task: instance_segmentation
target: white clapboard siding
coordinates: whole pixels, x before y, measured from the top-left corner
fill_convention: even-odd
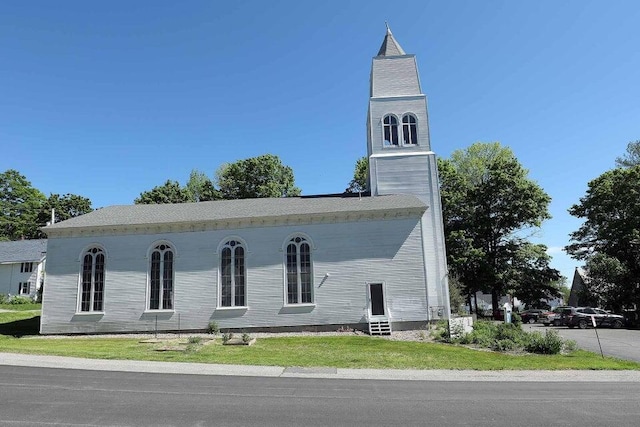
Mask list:
[[[78,238],[66,237],[49,239],[49,264],[42,317],[42,334],[151,331],[157,327],[161,330],[204,330],[213,319],[223,328],[244,328],[365,323],[368,307],[366,282],[385,282],[388,308],[394,322],[427,321],[426,291],[422,258],[420,218],[405,218],[325,224],[317,224],[145,235],[88,237]],[[294,233],[303,233],[313,244],[314,307],[285,306],[284,269],[284,240]],[[231,235],[246,242],[247,292],[247,309],[218,309],[218,246]],[[152,244],[161,240],[169,242],[175,249],[174,313],[145,313],[148,263],[147,253]],[[104,314],[76,314],[79,285],[80,256],[84,249],[96,244],[104,248],[106,255],[106,268]]]

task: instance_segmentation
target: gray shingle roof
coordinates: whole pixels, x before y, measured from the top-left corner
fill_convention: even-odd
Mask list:
[[[36,240],[25,240],[4,242],[0,242],[0,263],[7,263],[28,262],[39,261],[43,258],[47,248],[47,239],[38,239]]]
[[[377,55],[378,56],[394,56],[405,55],[406,53],[392,35],[391,31],[387,25],[387,32]]]
[[[170,224],[196,222],[211,222],[225,220],[245,220],[275,218],[296,215],[370,213],[384,211],[416,209],[424,211],[427,206],[416,197],[411,195],[390,195],[371,197],[312,197],[270,198],[214,201],[197,203],[136,205],[121,205],[102,208],[81,216],[69,219],[43,228],[44,232],[56,230],[99,227]]]

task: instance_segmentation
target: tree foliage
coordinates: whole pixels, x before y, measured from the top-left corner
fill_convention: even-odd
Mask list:
[[[221,199],[222,195],[214,186],[212,180],[203,173],[195,169],[191,172],[189,180],[185,187],[190,202],[194,202],[209,201]]]
[[[616,158],[616,165],[619,167],[627,168],[640,165],[640,140],[635,140],[637,141],[629,142],[626,149],[626,153],[622,156]]]
[[[369,162],[367,156],[362,156],[364,157],[358,159],[355,166],[353,179],[350,181],[349,185],[344,192],[351,193],[358,193],[367,191],[367,185]]]
[[[181,203],[185,203],[190,201],[189,195],[186,189],[182,187],[179,182],[175,181],[167,180],[163,185],[154,187],[152,190],[142,192],[139,197],[134,200],[134,204],[160,204]]]
[[[493,308],[497,310],[499,297],[509,292],[526,301],[557,296],[559,291],[548,284],[559,279],[559,272],[549,266],[549,257],[544,246],[532,244],[520,236],[526,229],[539,227],[545,219],[551,218],[547,210],[551,199],[535,182],[528,178],[528,171],[524,169],[510,149],[497,143],[476,143],[465,150],[456,150],[448,160],[438,160],[448,262],[451,273],[457,277],[469,295],[479,291],[492,293]]]
[[[85,197],[73,194],[65,194],[61,196],[58,194],[51,194],[43,204],[38,214],[37,219],[38,226],[44,226],[51,221],[51,217],[52,209],[54,212],[54,220],[56,223],[62,221],[88,213],[92,211],[91,200]],[[39,236],[44,237],[42,233]]]
[[[581,198],[579,203],[570,208],[569,213],[576,217],[584,219],[582,226],[570,235],[572,243],[566,249],[575,259],[585,260],[589,279],[589,289],[603,305],[616,309],[631,303],[640,304],[640,165],[626,168],[618,168],[606,172],[590,182],[585,196]]]
[[[260,156],[246,159],[220,166],[216,173],[218,187],[224,199],[237,199],[300,196],[300,190],[295,184],[293,171],[290,167],[283,165],[279,157],[271,154],[266,154]]]
[[[45,195],[32,186],[31,182],[27,180],[25,176],[21,175],[18,171],[10,169],[0,175],[0,240],[12,240],[36,238],[39,234],[37,216],[45,200]]]

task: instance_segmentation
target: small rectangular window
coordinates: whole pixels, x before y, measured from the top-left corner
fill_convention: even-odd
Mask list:
[[[19,285],[19,295],[29,295],[30,293],[30,282],[20,282]]]
[[[32,272],[33,270],[33,263],[31,262],[23,262],[21,265],[21,272],[24,273]]]

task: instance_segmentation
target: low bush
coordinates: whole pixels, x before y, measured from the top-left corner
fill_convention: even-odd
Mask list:
[[[230,341],[234,336],[235,335],[231,332],[227,332],[222,335],[222,339],[223,343],[226,343]]]
[[[529,340],[524,347],[526,351],[538,354],[558,354],[562,352],[570,353],[576,350],[576,345],[574,341],[569,340],[565,340],[555,331],[548,329],[544,335],[539,332],[535,332],[529,333]]]
[[[220,331],[217,322],[213,321],[210,321],[208,325],[206,330],[208,334],[217,335]]]
[[[16,305],[29,304],[34,303],[32,299],[28,297],[18,296],[14,296],[9,300],[9,304]]]
[[[563,339],[556,331],[549,331],[544,335],[538,332],[524,332],[519,325],[479,320],[475,323],[472,332],[453,339],[444,332],[448,329],[441,327],[437,327],[432,334],[435,340],[443,342],[450,342],[477,346],[501,352],[523,350],[531,353],[542,354],[558,354],[562,352],[569,353],[577,349],[575,342]]]
[[[202,339],[202,337],[198,336],[191,336],[189,337],[188,338],[188,343],[193,344],[197,344],[201,343]]]

